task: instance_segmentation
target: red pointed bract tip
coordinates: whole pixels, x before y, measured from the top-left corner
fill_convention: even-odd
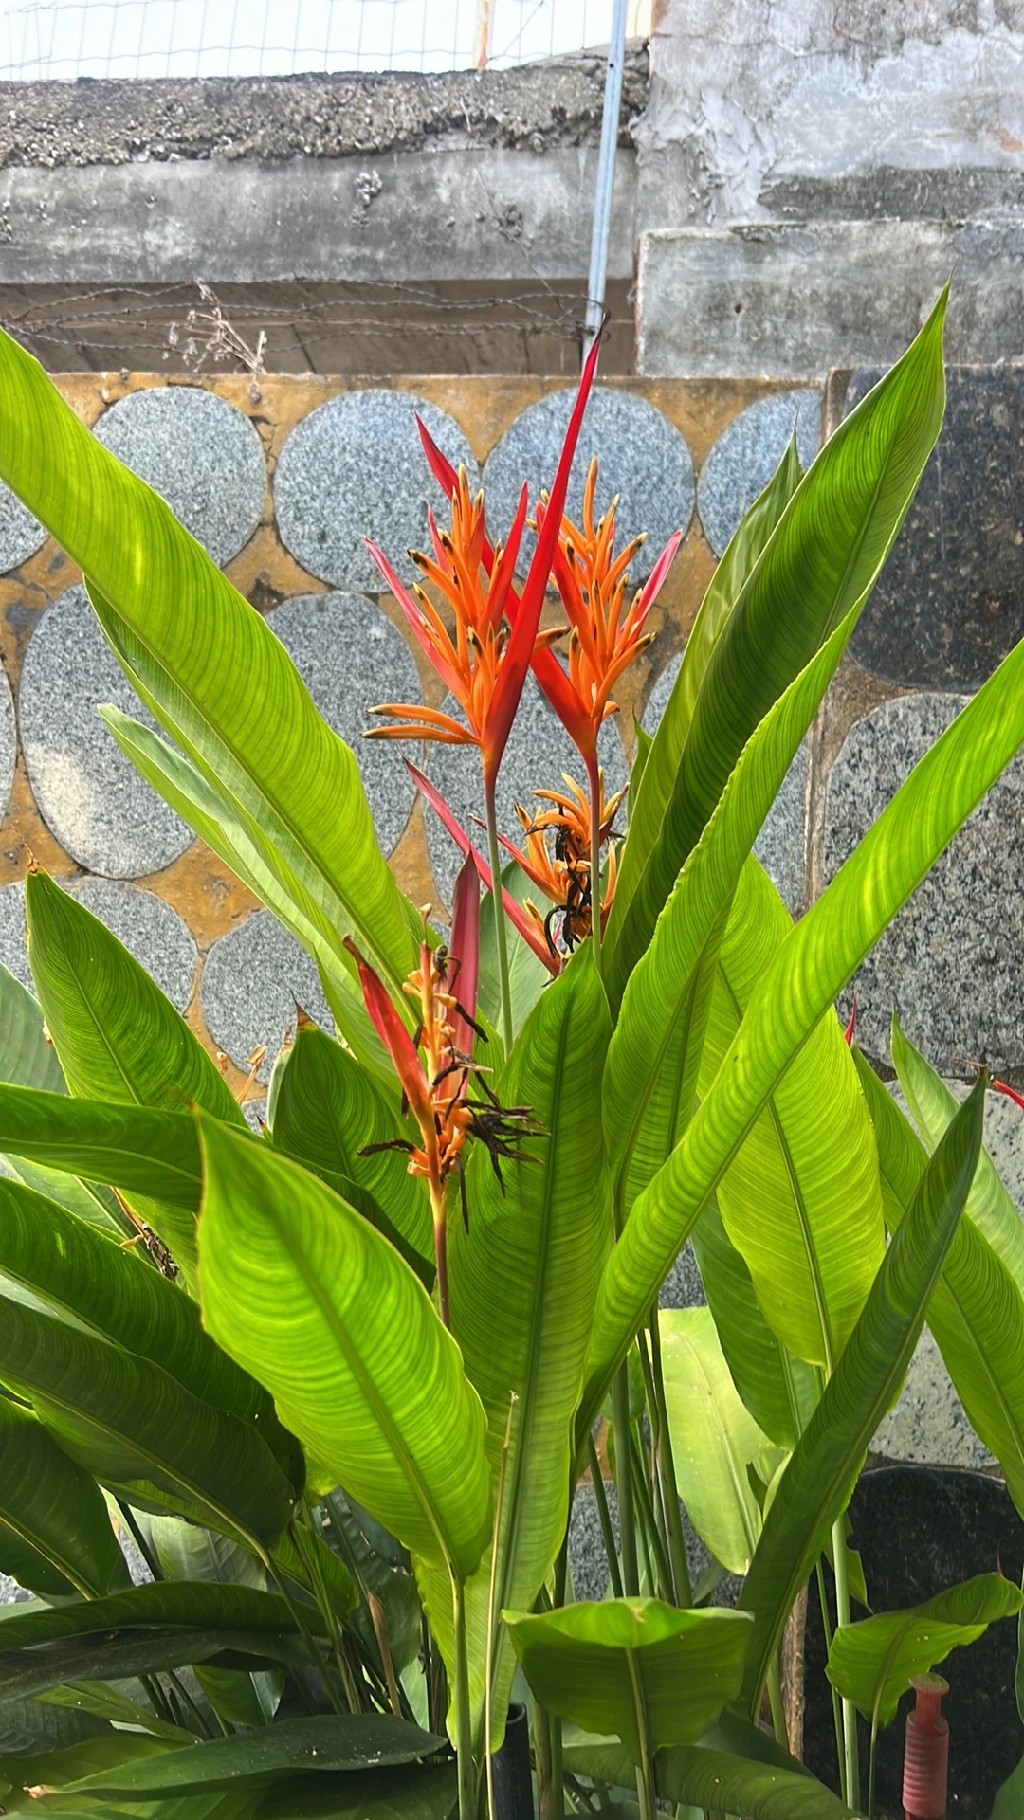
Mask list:
[[[857,998],[855,993],[852,997],[850,1014],[844,1030],[844,1039],[848,1047],[852,1046],[854,1038],[857,1014]]]

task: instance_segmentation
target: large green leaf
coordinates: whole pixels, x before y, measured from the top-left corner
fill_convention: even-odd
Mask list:
[[[71,1095],[182,1113],[195,1103],[225,1121],[244,1126],[244,1117],[228,1086],[197,1038],[147,973],[97,918],[44,874],[36,873],[27,880],[26,903],[30,967],[43,1010]],[[171,1202],[133,1195],[134,1210],[168,1245],[189,1287],[194,1285],[195,1259],[194,1219]]]
[[[457,1798],[455,1761],[441,1763],[429,1760],[423,1764],[363,1773],[298,1779],[277,1786],[260,1799],[254,1820],[450,1820]],[[205,1820],[188,1806],[163,1803],[151,1820]]]
[[[65,1450],[104,1485],[134,1503],[188,1515],[264,1548],[275,1540],[289,1519],[296,1494],[254,1426],[199,1399],[153,1362],[7,1298],[0,1298],[0,1381],[28,1401]]]
[[[605,1390],[680,1247],[758,1113],[802,1045],[879,936],[1024,740],[1024,646],[1015,648],[914,770],[820,899],[787,938],[752,995],[743,1023],[713,1084],[670,1157],[637,1202],[605,1268],[596,1308],[589,1383],[581,1411],[581,1426],[598,1412]]]
[[[961,1104],[946,1084],[909,1040],[894,1015],[891,1032],[891,1058],[912,1117],[927,1152],[931,1153]],[[977,1229],[1006,1266],[1020,1291],[1024,1294],[1024,1223],[1011,1196],[987,1153],[983,1148],[966,1210]]]
[[[838,1797],[796,1765],[790,1770],[699,1745],[663,1750],[654,1759],[655,1787],[660,1798],[673,1805],[727,1813],[737,1820],[855,1820],[851,1811]],[[567,1744],[564,1754],[565,1768],[575,1773],[624,1787],[632,1787],[633,1765],[626,1751],[603,1740]]]
[[[82,1779],[114,1770],[120,1765],[128,1765],[155,1754],[163,1754],[187,1744],[187,1737],[181,1736],[173,1746],[168,1740],[133,1731],[110,1731],[42,1755],[0,1757],[0,1780],[11,1784],[14,1790],[28,1790],[42,1785],[50,1789],[64,1789]]]
[[[937,1284],[928,1307],[927,1320],[971,1422],[982,1441],[999,1461],[1018,1510],[1024,1515],[1024,1381],[1019,1366],[1024,1353],[1024,1298],[1008,1267],[973,1222],[970,1195],[947,1256],[941,1281]],[[863,1056],[855,1052],[857,1067],[875,1126],[882,1172],[887,1222],[894,1231],[902,1220],[927,1164],[927,1151]],[[970,1194],[978,1188],[977,1174]]]
[[[401,1136],[400,1124],[358,1061],[317,1028],[301,1029],[280,1074],[271,1127],[273,1145],[315,1173],[398,1247],[420,1275],[424,1257],[433,1261],[432,1223],[425,1183],[408,1175],[408,1156],[396,1151],[361,1154],[366,1149]]]
[[[817,1407],[778,1484],[741,1597],[741,1607],[755,1615],[755,1632],[746,1668],[744,1693],[754,1710],[759,1700],[764,1678],[795,1598],[836,1521],[846,1508],[873,1434],[899,1391],[974,1174],[982,1135],[984,1084],[980,1081],[942,1140],[891,1243],[862,1314]]]
[[[135,1249],[113,1245],[93,1228],[23,1186],[0,1180],[0,1278],[16,1283],[139,1359],[146,1360],[202,1401],[255,1427],[296,1489],[303,1487],[303,1463],[297,1442],[280,1425],[268,1392],[224,1353],[203,1330],[196,1305],[158,1273],[146,1267]]]
[[[156,1111],[146,1106],[111,1104],[104,1099],[71,1099],[64,1094],[0,1085],[0,1151],[42,1164],[56,1171],[102,1183],[111,1182],[132,1196],[147,1196],[196,1214],[201,1192],[198,1139],[192,1118],[185,1112]]]
[[[395,1079],[382,1043],[373,1029],[354,976],[342,969],[349,963],[325,948],[323,933],[277,876],[263,853],[254,844],[232,799],[183,755],[147,727],[108,705],[98,711],[118,745],[144,778],[275,915],[320,963],[325,992],[338,1027],[359,1060],[372,1071],[379,1087],[386,1091]]]
[[[42,1011],[37,1001],[4,967],[0,966],[0,1030],[3,1034],[0,1046],[0,1081],[57,1093],[66,1091],[60,1064],[52,1044],[47,1041]]]
[[[610,1028],[607,1005],[588,943],[534,1006],[495,1089],[503,1105],[528,1105],[546,1134],[520,1146],[529,1160],[505,1164],[503,1191],[481,1147],[471,1161],[468,1184],[469,1230],[455,1217],[449,1228],[451,1326],[487,1415],[487,1455],[496,1483],[505,1465],[493,1609],[531,1608],[564,1540],[570,1498],[574,1413],[578,1405],[597,1283],[613,1237],[609,1181],[595,1116]],[[492,1562],[490,1550],[467,1590],[471,1681],[475,1702],[482,1702]],[[494,1651],[493,1706],[501,1734],[515,1661],[500,1625]]]
[[[101,1596],[128,1582],[127,1570],[113,1531],[102,1495],[91,1476],[70,1459],[31,1413],[0,1397],[0,1570],[14,1577],[23,1587],[47,1596]]]
[[[615,1599],[596,1604],[582,1603],[536,1615],[504,1614],[527,1682],[545,1710],[593,1731],[617,1736],[638,1761],[663,1746],[695,1741],[738,1693],[751,1630],[748,1614],[716,1609],[677,1611],[652,1599]]]
[[[683,862],[697,842],[748,739],[782,693],[846,617],[860,612],[903,520],[940,429],[945,392],[941,357],[946,292],[904,357],[834,433],[796,489],[714,641],[699,686],[660,820],[627,850],[608,932],[610,994],[616,1003],[632,969],[644,952]],[[658,732],[647,767],[644,795],[666,768],[660,752]],[[673,740],[671,725],[662,744],[666,760]]]
[[[998,1790],[989,1820],[1017,1820],[1024,1809],[1024,1756],[1016,1768]]]
[[[873,1129],[847,1044],[834,1014],[828,1011],[813,1029],[741,1146],[718,1186],[718,1204],[728,1235],[745,1260],[764,1316],[789,1351],[810,1363],[831,1367],[852,1330],[884,1254],[884,1225],[878,1161]],[[719,955],[719,968],[705,1040],[699,1088],[706,1095],[735,1037],[758,983],[793,928],[792,918],[756,859],[745,865]]]
[[[187,1742],[196,1735],[159,1717],[153,1708],[140,1704],[116,1688],[99,1683],[70,1682],[46,1691],[32,1706],[39,1712],[50,1715],[54,1707],[65,1710],[53,1718],[75,1717],[99,1731],[108,1729],[104,1721],[149,1732],[153,1736],[179,1743]],[[0,1731],[9,1718],[15,1703],[7,1703],[0,1712]],[[37,1748],[33,1738],[31,1748]],[[47,1738],[39,1741],[49,1743]]]
[[[745,1409],[728,1370],[711,1312],[706,1306],[662,1311],[659,1318],[668,1420],[677,1489],[686,1506],[689,1520],[714,1557],[732,1573],[743,1574],[748,1570],[761,1530],[761,1512],[748,1469],[753,1467],[766,1485],[782,1457]]]
[[[444,1741],[399,1718],[377,1714],[285,1719],[250,1735],[225,1738],[102,1770],[69,1787],[69,1793],[127,1795],[144,1800],[177,1793],[212,1791],[220,1785],[243,1786],[266,1784],[300,1773],[316,1776],[406,1764],[434,1754]]]
[[[447,1561],[464,1577],[477,1566],[489,1534],[490,1486],[484,1450],[485,1418],[478,1396],[467,1381],[459,1350],[437,1317],[422,1285],[390,1244],[326,1186],[285,1157],[257,1150],[247,1140],[210,1121],[202,1121],[206,1190],[200,1229],[201,1290],[205,1326],[242,1366],[255,1369],[274,1396],[281,1418],[323,1466],[400,1539],[427,1559]]]
[[[793,1357],[781,1343],[763,1315],[747,1266],[727,1235],[715,1200],[711,1199],[691,1232],[691,1244],[728,1368],[745,1407],[769,1438],[790,1450],[809,1419],[820,1394],[819,1374],[803,1361]]]
[[[836,1630],[827,1664],[827,1676],[843,1698],[853,1702],[871,1724],[872,1733],[890,1724],[913,1676],[930,1672],[954,1650],[976,1641],[993,1621],[1016,1615],[1024,1605],[1024,1598],[1017,1586],[997,1573],[978,1576],[944,1591],[913,1609],[879,1614]]]
[[[94,1714],[88,1702],[78,1703],[68,1689],[68,1700],[60,1698],[56,1707],[48,1704],[52,1696],[45,1695],[40,1699],[11,1700],[0,1706],[0,1750],[9,1755],[59,1750],[86,1738],[109,1734],[111,1728],[105,1715]]]

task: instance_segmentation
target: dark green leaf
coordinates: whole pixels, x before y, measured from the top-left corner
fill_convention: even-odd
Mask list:
[[[5,967],[0,966],[0,1029],[3,1033],[0,1045],[0,1081],[57,1093],[66,1091],[60,1064],[52,1044],[47,1041],[42,1011],[37,1001]]]
[[[656,1792],[667,1802],[730,1815],[737,1820],[855,1820],[848,1807],[817,1780],[796,1768],[788,1770],[741,1758],[699,1745],[660,1751],[654,1761]],[[570,1744],[565,1751],[565,1767],[575,1773],[629,1787],[632,1761],[620,1747],[598,1740],[585,1744]]]
[[[0,1569],[26,1588],[50,1597],[103,1595],[128,1582],[129,1577],[100,1491],[90,1475],[70,1459],[31,1413],[0,1397]]]

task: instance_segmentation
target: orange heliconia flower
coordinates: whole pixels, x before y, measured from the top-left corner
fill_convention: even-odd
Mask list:
[[[544,915],[529,902],[526,907],[552,955],[556,953],[553,928],[556,911],[562,911],[560,935],[569,952],[592,931],[592,819],[590,799],[570,777],[564,777],[565,792],[537,790],[535,796],[552,806],[533,816],[519,803],[515,809],[525,834],[525,851],[521,851],[499,834],[500,843],[555,909]],[[627,792],[621,791],[606,802],[602,776],[599,771],[600,805],[599,840],[601,845],[611,837],[614,817]],[[616,871],[614,847],[610,851],[604,899],[601,908],[602,930],[606,923],[614,898]],[[548,849],[547,833],[554,832],[554,858]]]

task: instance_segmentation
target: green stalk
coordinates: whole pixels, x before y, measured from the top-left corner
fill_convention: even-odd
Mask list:
[[[870,1732],[869,1756],[868,1797],[867,1810],[868,1820],[874,1820],[875,1810],[877,1734],[877,1717],[873,1717]]]
[[[628,1355],[614,1376],[612,1389],[613,1421],[615,1448],[615,1479],[618,1498],[623,1591],[628,1596],[637,1596],[639,1585],[634,1515],[630,1435]]]
[[[842,1702],[842,1712],[847,1805],[856,1809],[860,1804],[860,1786],[856,1710],[852,1702],[844,1698]],[[845,1530],[844,1519],[840,1516],[832,1530],[833,1563],[836,1593],[837,1629],[849,1626],[851,1613]]]
[[[651,1368],[658,1418],[656,1458],[666,1519],[667,1540],[675,1591],[675,1604],[683,1610],[692,1606],[692,1593],[675,1471],[668,1417],[660,1340],[659,1312],[656,1304],[652,1309],[649,1328],[651,1349]]]
[[[829,1682],[833,1715],[837,1757],[837,1766],[840,1782],[840,1792],[846,1799],[844,1749],[842,1715],[838,1693],[833,1684]],[[826,1661],[831,1652],[833,1632],[830,1622],[825,1578],[820,1555],[815,1564],[816,1579],[824,1636]]]
[[[453,1571],[451,1577],[453,1606],[454,1650],[454,1705],[455,1713],[459,1820],[476,1820],[477,1813],[475,1769],[473,1755],[472,1722],[469,1682],[468,1654],[464,1587]]]
[[[595,1502],[608,1562],[613,1597],[621,1597],[623,1590],[609,1507],[595,1443],[592,1432],[588,1437],[588,1457],[594,1489]]]
[[[653,1767],[653,1760],[647,1723],[647,1716],[635,1661],[635,1652],[627,1649],[626,1653],[632,1687],[641,1763],[636,1772],[636,1785],[641,1820],[656,1820],[656,1797]]]
[[[485,816],[492,885],[491,895],[493,908],[500,988],[502,1031],[506,1057],[512,1052],[513,1036],[505,914],[502,899],[502,865],[498,838],[494,780],[484,779]]]
[[[657,1596],[667,1603],[671,1599],[672,1577],[667,1554],[657,1521],[651,1486],[648,1481],[642,1449],[634,1434],[631,1438],[633,1469],[634,1507],[640,1518],[640,1528],[647,1557],[650,1583],[656,1586]]]

